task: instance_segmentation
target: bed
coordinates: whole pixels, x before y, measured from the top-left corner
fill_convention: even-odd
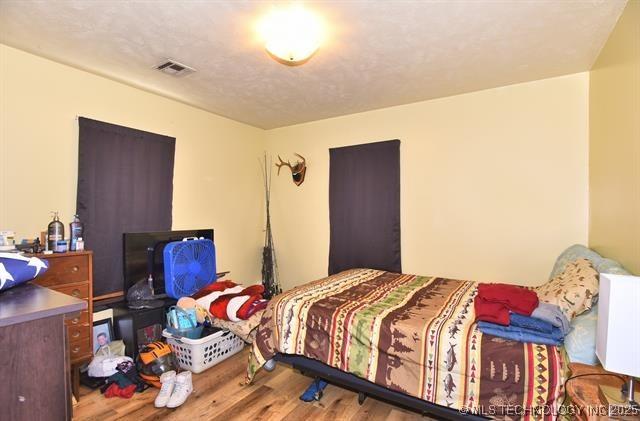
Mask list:
[[[468,414],[515,419],[539,419],[556,409],[567,372],[567,365],[561,349],[551,346],[516,342],[481,334],[474,322],[473,300],[476,294],[476,282],[393,273],[369,269],[352,269],[290,290],[273,299],[263,314],[252,349],[247,374],[249,382],[268,360],[273,359],[289,363],[302,371],[340,385],[426,413],[442,417],[453,418]]]

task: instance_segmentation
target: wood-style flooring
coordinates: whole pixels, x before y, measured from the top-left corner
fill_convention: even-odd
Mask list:
[[[193,374],[194,392],[183,406],[177,409],[155,408],[153,402],[158,390],[151,388],[128,399],[103,397],[100,393],[81,386],[80,400],[74,409],[74,420],[133,420],[137,421],[158,420],[305,420],[386,420],[391,421],[428,419],[417,414],[368,397],[361,407],[358,403],[357,394],[331,385],[325,389],[323,398],[318,402],[307,403],[300,401],[299,397],[310,384],[311,379],[280,363],[273,372],[259,371],[253,384],[248,386],[243,384],[248,356],[248,348],[200,374]]]

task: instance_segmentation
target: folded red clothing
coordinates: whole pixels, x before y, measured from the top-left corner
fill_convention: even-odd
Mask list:
[[[132,397],[136,390],[136,385],[132,384],[124,388],[120,388],[116,383],[112,383],[107,389],[104,394],[105,398],[119,397],[128,399]]]
[[[478,296],[475,297],[474,304],[476,321],[483,321],[495,323],[501,325],[507,326],[510,324],[509,311],[505,304],[489,302]]]
[[[518,313],[529,317],[538,305],[538,299],[537,294],[533,291],[519,286],[503,284],[490,284],[482,283],[478,285],[478,293],[474,300],[475,318],[476,321],[485,321],[494,323],[505,326],[510,325],[510,312]]]
[[[536,292],[520,286],[495,283],[493,284],[482,283],[478,285],[478,297],[488,302],[503,304],[510,311],[524,315],[529,316],[538,305],[539,301]]]

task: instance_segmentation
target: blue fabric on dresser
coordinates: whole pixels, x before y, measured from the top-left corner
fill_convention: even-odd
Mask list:
[[[37,276],[45,272],[48,268],[48,262],[35,257],[28,257],[15,253],[0,253],[0,291],[8,289],[33,279]]]
[[[564,336],[559,328],[553,327],[551,334],[525,328],[513,326],[504,326],[482,321],[479,321],[477,325],[480,331],[484,334],[488,334],[490,335],[520,342],[526,342],[549,345],[561,345],[563,341]]]

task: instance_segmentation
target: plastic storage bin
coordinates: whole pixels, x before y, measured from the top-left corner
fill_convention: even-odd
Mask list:
[[[175,337],[165,329],[163,335],[172,349],[182,369],[188,370],[197,374],[211,367],[237,353],[243,349],[245,342],[230,331],[220,331],[208,336],[198,339],[191,339],[183,337],[179,338]]]

